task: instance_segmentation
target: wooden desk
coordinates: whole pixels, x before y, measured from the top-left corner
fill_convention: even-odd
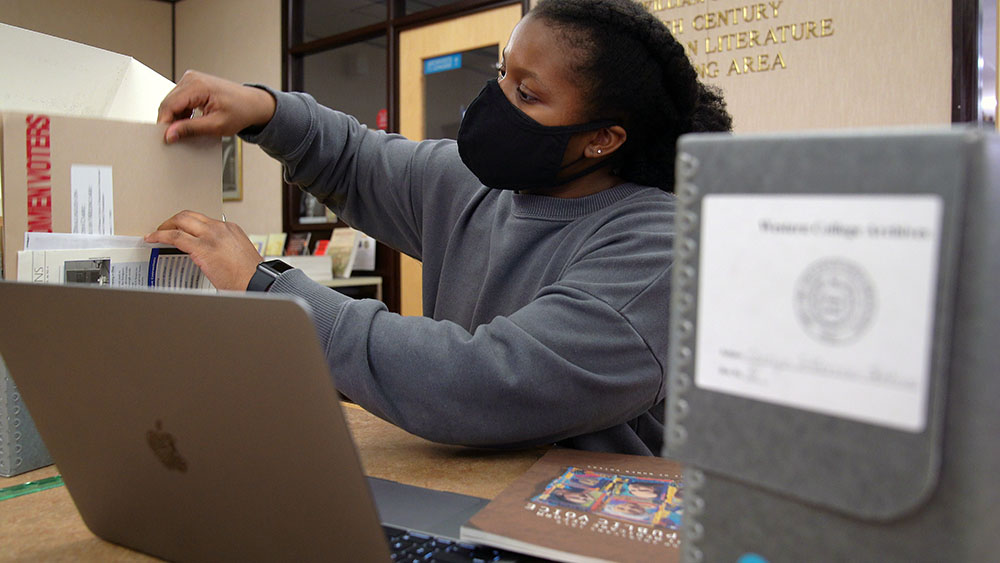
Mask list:
[[[344,404],[344,413],[357,445],[366,475],[425,487],[477,496],[491,499],[531,466],[545,452],[543,448],[516,452],[469,449],[432,443],[407,433],[354,405]],[[0,561],[72,560],[109,561],[154,561],[150,557],[99,539],[87,529],[73,504],[65,487],[59,487],[0,502]],[[8,479],[0,478],[1,488],[58,475],[58,469],[51,466]]]

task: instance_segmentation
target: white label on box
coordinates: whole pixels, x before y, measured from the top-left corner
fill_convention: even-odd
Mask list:
[[[710,194],[703,199],[695,372],[695,383],[699,388],[912,432],[924,431],[926,420],[942,208],[940,197],[929,195],[864,195],[824,196]]]
[[[71,168],[71,202],[72,208],[71,229],[73,233],[86,234],[114,235],[114,223],[112,166],[104,166],[73,164]]]

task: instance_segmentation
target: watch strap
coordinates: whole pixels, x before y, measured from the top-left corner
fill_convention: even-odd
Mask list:
[[[247,287],[247,291],[267,292],[281,274],[293,268],[292,266],[280,260],[268,260],[258,264],[256,270]]]

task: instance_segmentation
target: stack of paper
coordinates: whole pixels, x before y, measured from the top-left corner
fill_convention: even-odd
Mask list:
[[[55,233],[29,233],[25,234],[25,250],[18,252],[18,280],[35,283],[80,283],[121,287],[144,287],[170,289],[210,290],[215,289],[189,256],[172,246],[146,243],[141,237]]]

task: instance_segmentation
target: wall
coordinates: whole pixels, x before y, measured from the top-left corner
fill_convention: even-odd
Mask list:
[[[951,122],[951,1],[931,0],[639,0],[656,16],[667,23],[686,50],[707,83],[720,87],[724,92],[738,132],[920,124],[945,124]],[[746,9],[756,11],[761,8],[754,21],[746,22],[737,14],[740,23],[723,23],[718,14]],[[762,39],[773,28],[780,42],[749,47],[749,33],[755,30]],[[805,22],[809,39],[794,40],[791,25],[796,24],[796,36]],[[760,55],[766,55],[768,72],[762,72]],[[816,36],[808,34],[808,22],[816,23]],[[785,67],[775,63],[779,51]],[[824,36],[822,20],[830,20]],[[719,37],[723,37],[723,48],[719,50]],[[705,53],[709,44],[714,53]],[[732,68],[734,61],[740,72]]]
[[[131,56],[166,77],[172,78],[170,5],[164,2],[147,0],[0,0],[0,22],[67,39]],[[113,20],[109,18],[109,14],[114,14]]]
[[[239,82],[260,83],[281,89],[281,0],[185,0],[176,4],[176,66],[179,78],[186,69],[196,69]],[[239,223],[248,233],[280,232],[282,228],[281,211],[282,205],[281,166],[255,146],[244,143],[243,166],[243,201],[225,202],[223,208],[228,220]]]
[[[666,22],[688,53],[705,82],[719,86],[725,93],[738,132],[950,123],[952,75],[951,22],[952,3],[938,0],[845,0],[825,3],[812,0],[771,0],[751,3],[744,0],[652,0],[645,2],[657,17]]]

